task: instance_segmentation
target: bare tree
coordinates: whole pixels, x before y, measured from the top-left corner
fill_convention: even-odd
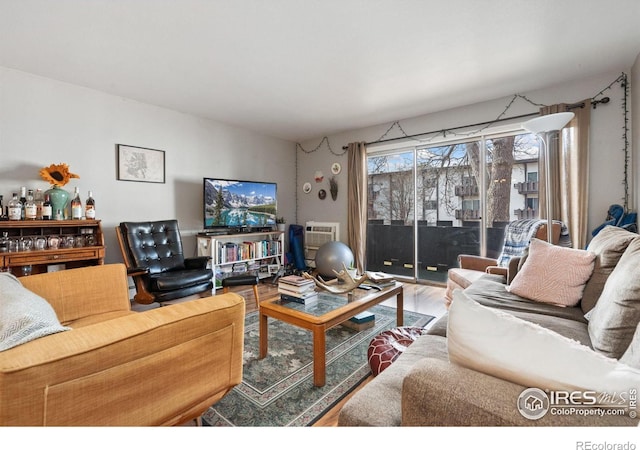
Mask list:
[[[378,206],[388,210],[384,215],[388,218],[398,220],[406,220],[412,217],[414,206],[432,198],[438,201],[438,205],[450,217],[455,216],[455,210],[460,208],[460,199],[455,187],[464,184],[464,180],[473,180],[474,186],[480,186],[481,174],[481,155],[478,141],[427,148],[419,150],[416,165],[419,174],[417,190],[419,198],[414,200],[413,195],[413,181],[412,164],[407,161],[394,165],[387,156],[369,158],[369,174],[388,175],[376,178],[380,180],[378,187],[388,191],[384,195],[386,199],[377,201]],[[510,201],[513,167],[518,153],[534,159],[537,155],[531,152],[533,148],[516,135],[486,140],[488,162],[486,170],[487,210],[486,224],[491,227],[494,222],[508,222],[510,218]],[[469,189],[464,196],[477,198],[477,190]]]
[[[414,193],[412,171],[403,171],[390,174],[390,211],[392,220],[401,220],[405,223],[411,216],[413,211],[414,199]]]
[[[510,221],[510,197],[513,165],[514,163],[514,136],[510,136],[493,140],[492,158],[492,162],[490,166],[487,190],[487,223],[489,227],[495,222],[506,222]]]

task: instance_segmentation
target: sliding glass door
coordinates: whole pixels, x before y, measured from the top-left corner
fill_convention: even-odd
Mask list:
[[[512,220],[537,217],[537,173],[538,155],[537,140],[529,134],[510,133],[443,143],[436,145],[410,147],[381,152],[371,152],[368,157],[368,204],[367,269],[438,283],[445,282],[448,268],[456,266],[459,253],[498,257],[501,251],[505,225]]]
[[[415,213],[415,148],[368,156],[368,215],[367,238],[367,271],[383,271],[397,275],[414,277],[415,269],[414,219]]]

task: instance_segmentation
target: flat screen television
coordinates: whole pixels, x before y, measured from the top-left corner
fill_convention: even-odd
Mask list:
[[[204,227],[205,231],[226,228],[251,229],[275,226],[277,209],[277,183],[267,182],[213,178],[203,178]]]

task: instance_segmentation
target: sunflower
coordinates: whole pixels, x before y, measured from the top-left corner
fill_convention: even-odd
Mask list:
[[[47,167],[41,169],[39,173],[42,179],[47,182],[54,186],[59,187],[65,186],[69,182],[71,178],[81,178],[76,174],[74,174],[69,171],[68,165],[64,163],[58,164],[53,164]]]

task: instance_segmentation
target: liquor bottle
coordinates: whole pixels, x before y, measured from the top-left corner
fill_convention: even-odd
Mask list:
[[[45,194],[42,209],[42,220],[52,220],[53,216],[52,205],[50,201],[50,197],[49,194]]]
[[[17,193],[13,193],[13,196],[8,205],[8,219],[11,220],[18,221],[22,219],[22,204],[18,198]]]
[[[22,206],[21,213],[21,220],[25,220],[25,207],[24,209],[26,202],[26,188],[27,187],[23,186],[20,189],[20,196],[19,200]]]
[[[78,220],[82,218],[82,202],[80,198],[79,189],[78,187],[75,187],[74,196],[71,202],[71,219]]]
[[[34,199],[37,208],[36,217],[37,220],[42,220],[42,209],[44,201],[44,196],[42,191],[39,187],[34,195]]]
[[[92,192],[90,189],[88,192],[88,196],[85,205],[85,218],[88,219],[95,219],[96,217],[95,205],[95,201],[93,197],[92,196]]]
[[[24,216],[25,220],[36,220],[37,216],[37,206],[34,200],[33,190],[29,189],[24,206]]]
[[[6,220],[5,214],[4,213],[3,196],[4,195],[0,195],[0,220]]]

